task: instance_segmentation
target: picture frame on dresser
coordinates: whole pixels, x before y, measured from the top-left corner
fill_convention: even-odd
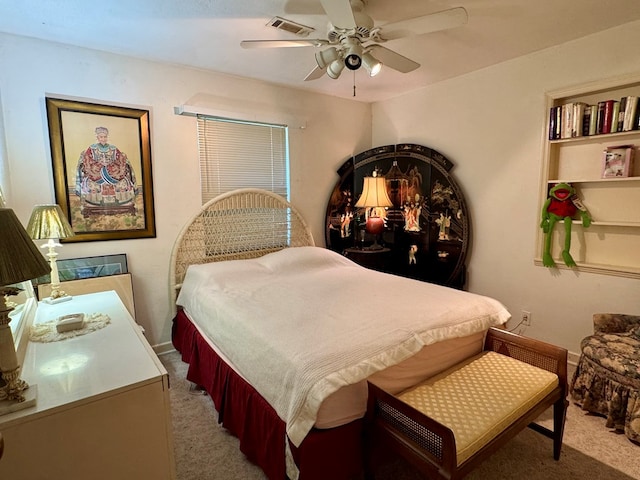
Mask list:
[[[59,275],[61,281],[63,282],[88,278],[101,277],[128,273],[128,266],[126,254],[112,254],[110,255],[105,255],[57,260]],[[35,287],[41,284],[45,284],[50,283],[50,273],[31,281]]]
[[[66,281],[61,284],[66,293],[73,296],[91,293],[108,291],[112,290],[116,292],[118,296],[126,308],[131,317],[135,319],[136,315],[133,287],[132,273],[123,273],[108,276],[84,278]],[[51,284],[40,284],[37,288],[38,298],[45,298],[51,295]]]
[[[156,237],[154,209],[149,118],[149,110],[77,101],[59,98],[45,97],[46,105],[56,201],[66,214],[75,234],[61,242],[75,242],[140,238]]]

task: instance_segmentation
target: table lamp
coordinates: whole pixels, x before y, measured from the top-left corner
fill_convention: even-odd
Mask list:
[[[36,278],[49,272],[50,267],[42,256],[17,218],[12,209],[6,208],[0,208],[0,370],[4,384],[0,389],[0,414],[6,413],[35,404],[35,389],[28,394],[23,393],[30,386],[19,377],[19,369],[13,336],[9,324],[11,320],[9,313],[13,310],[12,306],[7,305],[6,296],[18,294],[19,288],[10,285]]]
[[[379,176],[375,170],[371,177],[364,177],[363,186],[363,191],[355,205],[355,207],[367,209],[366,214],[366,219],[365,230],[374,236],[374,244],[368,248],[374,251],[383,247],[377,243],[377,237],[384,229],[384,219],[378,215],[377,207],[391,207],[393,204],[388,195],[384,176]]]
[[[33,210],[27,228],[27,232],[32,239],[48,239],[47,243],[42,245],[41,248],[48,248],[47,256],[51,267],[51,292],[50,297],[41,300],[47,303],[58,303],[73,298],[60,289],[60,282],[57,264],[57,253],[54,248],[62,245],[54,240],[70,237],[74,235],[73,229],[64,215],[60,206],[56,204],[44,204],[42,205],[36,205]]]

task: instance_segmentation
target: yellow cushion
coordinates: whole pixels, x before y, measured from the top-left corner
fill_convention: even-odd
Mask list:
[[[421,384],[397,395],[399,399],[451,429],[455,435],[457,454],[457,465],[461,464],[557,387],[559,381],[557,375],[504,355],[487,350]]]

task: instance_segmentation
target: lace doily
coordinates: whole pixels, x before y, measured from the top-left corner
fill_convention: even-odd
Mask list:
[[[45,343],[63,340],[87,334],[106,327],[111,321],[108,315],[100,313],[94,313],[89,315],[85,315],[83,328],[62,332],[57,332],[56,327],[57,319],[46,322],[31,325],[29,337],[30,341]]]

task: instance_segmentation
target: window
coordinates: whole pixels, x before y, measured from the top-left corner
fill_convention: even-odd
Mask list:
[[[226,119],[202,115],[198,115],[197,119],[201,177],[201,191],[203,204],[220,194],[239,188],[258,188],[271,191],[289,199],[288,131],[286,126]]]

